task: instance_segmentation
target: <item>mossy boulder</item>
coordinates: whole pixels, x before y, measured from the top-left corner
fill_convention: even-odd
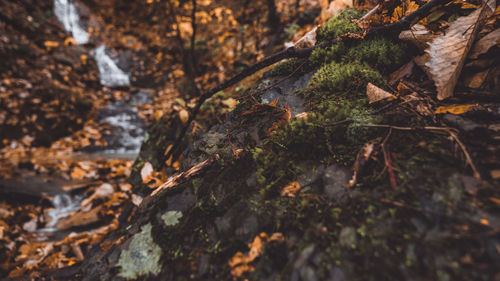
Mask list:
[[[492,188],[492,182],[476,181],[458,160],[446,136],[427,131],[398,131],[364,126],[368,124],[385,122],[400,126],[423,126],[434,122],[402,110],[381,113],[364,98],[366,83],[371,82],[383,87],[388,71],[403,62],[404,54],[378,58],[382,54],[404,50],[404,46],[390,38],[372,38],[373,49],[363,41],[346,43],[337,50],[332,47],[318,52],[337,52],[341,55],[321,60],[313,54],[307,61],[311,78],[304,88],[283,93],[302,97],[307,115],[282,122],[286,107],[258,104],[264,94],[260,92],[270,81],[283,77],[265,78],[261,84],[249,88],[246,94],[259,93],[239,103],[222,123],[210,126],[204,133],[186,140],[180,152],[184,155],[181,165],[183,171],[217,153],[220,158],[195,177],[186,177],[176,186],[145,198],[131,219],[104,241],[123,241],[106,252],[95,249],[95,257],[85,262],[80,275],[84,280],[111,279],[121,277],[115,268],[122,264],[121,256],[127,257],[127,245],[150,230],[153,244],[161,248],[161,257],[156,267],[149,267],[149,275],[137,274],[138,278],[150,280],[375,280],[490,280],[496,273],[500,256],[496,251],[499,241],[484,220],[484,216],[497,228],[498,208],[487,198],[498,197],[498,191]],[[162,168],[165,145],[154,146],[158,139],[174,139],[175,127],[167,127],[162,133],[156,125],[142,151],[151,151],[149,161]],[[359,151],[369,140],[386,138],[383,149],[359,165],[356,184],[346,187],[354,174],[352,170]],[[323,40],[355,28],[345,21],[360,12],[347,11],[329,22],[322,34]],[[480,185],[486,196],[470,198],[469,188]],[[292,85],[305,74],[298,73],[283,84]],[[472,150],[473,156],[484,152],[476,145]],[[390,156],[391,172],[386,164]]]

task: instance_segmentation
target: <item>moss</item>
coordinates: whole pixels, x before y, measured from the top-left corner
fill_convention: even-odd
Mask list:
[[[351,9],[346,9],[336,16],[332,18],[322,27],[318,33],[317,38],[318,42],[329,40],[339,37],[339,36],[348,32],[355,32],[360,31],[359,27],[351,20],[358,18],[362,16],[364,12],[359,10]]]
[[[317,48],[312,52],[310,58],[309,56],[309,60],[314,64],[317,65],[321,65],[334,61],[338,61],[345,54],[347,50],[346,45],[343,41],[333,45],[325,48]]]
[[[291,73],[305,61],[307,59],[292,58],[278,64],[272,69],[268,72],[267,71],[267,75],[272,76],[282,76],[287,75]],[[303,73],[305,71],[303,71],[299,73]]]
[[[386,38],[379,37],[371,39],[359,41],[357,44],[348,49],[342,59],[343,63],[350,63],[354,60],[360,63],[365,63],[376,69],[383,71],[398,65],[402,63],[405,56],[405,52],[406,46],[401,43],[396,43]]]
[[[384,81],[381,74],[366,64],[353,63],[345,64],[341,64],[334,62],[322,66],[314,75],[309,83],[308,87],[318,91],[326,91],[330,93],[346,93],[357,94],[363,91],[367,83],[369,82],[380,85]]]

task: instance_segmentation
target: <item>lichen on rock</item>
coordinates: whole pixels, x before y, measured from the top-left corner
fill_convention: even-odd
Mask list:
[[[151,232],[153,226],[149,223],[141,227],[141,231],[133,236],[128,248],[121,253],[117,266],[121,267],[118,276],[128,279],[136,279],[141,276],[152,274],[155,275],[161,272],[161,267],[160,260],[162,253],[162,249],[154,241]]]
[[[183,215],[182,212],[178,211],[166,211],[161,217],[166,226],[173,226],[179,223],[180,217],[181,219]]]

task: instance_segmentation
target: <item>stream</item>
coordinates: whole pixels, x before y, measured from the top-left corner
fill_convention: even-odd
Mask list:
[[[149,90],[135,90],[128,101],[119,101],[109,104],[98,112],[98,122],[108,124],[113,134],[103,136],[108,145],[103,147],[93,147],[83,151],[90,158],[123,159],[135,159],[139,152],[146,130],[146,124],[139,116],[136,105],[152,102]],[[42,241],[51,233],[58,232],[54,227],[60,219],[71,213],[79,210],[83,195],[68,194],[55,184],[49,193],[41,192],[52,196],[51,203],[54,208],[47,212],[48,221],[44,228],[37,230]],[[110,56],[110,52],[102,42],[90,52],[96,62],[99,72],[101,85],[109,88],[124,87],[130,86],[130,78],[128,74],[117,66],[116,61]],[[91,40],[79,15],[78,10],[71,0],[54,0],[54,13],[67,32],[72,35],[76,42],[81,45],[88,44]]]

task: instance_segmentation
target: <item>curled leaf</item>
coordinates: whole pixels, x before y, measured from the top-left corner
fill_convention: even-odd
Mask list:
[[[482,8],[476,10],[469,15],[462,17],[451,23],[446,32],[440,35],[435,39],[431,43],[426,51],[430,56],[430,58],[426,65],[429,69],[431,76],[435,83],[438,92],[437,97],[440,101],[453,95],[454,89],[459,77],[467,55],[471,47],[477,32],[484,21],[489,10],[489,6],[484,5]],[[487,1],[492,2],[493,0]]]

